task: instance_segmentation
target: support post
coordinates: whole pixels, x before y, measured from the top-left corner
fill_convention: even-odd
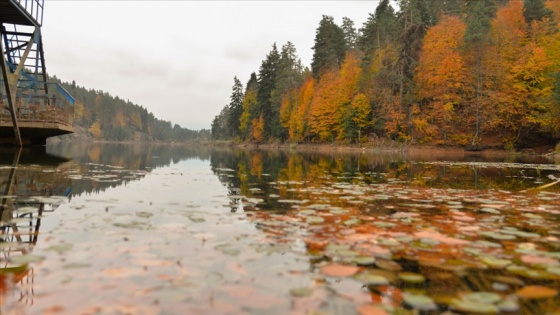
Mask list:
[[[1,38],[0,41],[0,50],[2,54],[2,60],[0,64],[8,102],[8,109],[11,115],[15,139],[18,146],[23,146],[21,135],[18,124],[16,106],[17,86],[20,74],[22,70],[26,60],[35,40],[35,36],[31,36],[23,55],[20,60],[16,70],[12,74],[9,70],[6,62],[7,52],[5,57],[5,53]],[[5,37],[5,31],[3,25],[0,29],[0,38]],[[37,33],[38,28],[37,27],[34,33]]]

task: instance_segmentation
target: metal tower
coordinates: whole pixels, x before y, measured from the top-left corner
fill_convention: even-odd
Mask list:
[[[73,105],[73,99],[62,87],[55,83],[48,83],[41,32],[41,28],[43,17],[44,0],[0,0],[0,49],[2,56],[0,63],[2,75],[2,83],[0,87],[0,144],[31,145],[45,145],[47,137],[73,132],[72,123],[73,115],[69,116],[70,106],[63,105]]]

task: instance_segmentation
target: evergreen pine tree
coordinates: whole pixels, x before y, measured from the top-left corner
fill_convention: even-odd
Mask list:
[[[259,70],[258,79],[257,99],[258,105],[258,116],[261,115],[263,119],[263,138],[266,140],[273,136],[272,126],[278,123],[279,118],[277,114],[278,110],[274,110],[271,98],[275,88],[278,65],[280,58],[275,42],[271,51],[263,61]]]
[[[345,35],[343,29],[336,24],[332,16],[323,15],[323,16],[316,31],[315,42],[314,46],[312,47],[314,51],[311,66],[313,74],[317,79],[320,75],[320,72],[335,67],[339,68],[345,58],[346,50]]]
[[[232,88],[232,93],[230,98],[229,111],[228,110],[229,115],[227,118],[227,131],[229,138],[234,139],[241,136],[240,131],[240,118],[243,112],[243,87],[241,81],[236,77],[234,77],[234,84]]]

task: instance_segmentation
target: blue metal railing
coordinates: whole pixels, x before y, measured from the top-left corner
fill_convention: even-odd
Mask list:
[[[39,90],[39,94],[32,89],[19,88],[16,97],[16,117],[21,122],[54,122],[72,126],[73,122],[74,108],[74,99],[60,84],[52,82],[47,82],[49,94],[44,94],[44,90]],[[11,122],[11,115],[8,109],[8,102],[6,92],[1,88],[5,85],[0,79],[0,123]],[[44,85],[44,82],[35,82],[40,85]]]
[[[34,19],[39,25],[42,25],[43,20],[43,16],[44,0],[10,0],[14,3],[17,3],[20,7],[26,11],[28,15]]]

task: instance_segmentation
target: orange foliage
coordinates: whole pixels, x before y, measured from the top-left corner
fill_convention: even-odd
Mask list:
[[[263,141],[264,137],[264,121],[262,115],[260,115],[258,119],[253,119],[252,124],[252,128],[251,133],[254,140],[259,143]]]
[[[96,139],[101,137],[102,133],[100,125],[101,124],[97,121],[93,123],[88,130],[95,139],[96,137]]]
[[[461,118],[457,115],[458,107],[464,102],[465,92],[469,85],[468,74],[464,58],[461,54],[461,48],[463,44],[463,38],[466,28],[465,24],[458,16],[444,16],[439,24],[429,29],[426,34],[417,69],[416,82],[418,86],[418,97],[430,102],[432,106],[422,111],[428,121],[437,126],[442,133],[444,141],[448,130]]]
[[[310,108],[310,117],[309,124],[312,132],[318,135],[321,140],[326,141],[333,140],[334,136],[340,133],[341,127],[339,123],[342,120],[340,107],[337,102],[338,96],[338,84],[339,78],[337,69],[331,69],[330,71],[326,71],[321,78],[316,89]]]

